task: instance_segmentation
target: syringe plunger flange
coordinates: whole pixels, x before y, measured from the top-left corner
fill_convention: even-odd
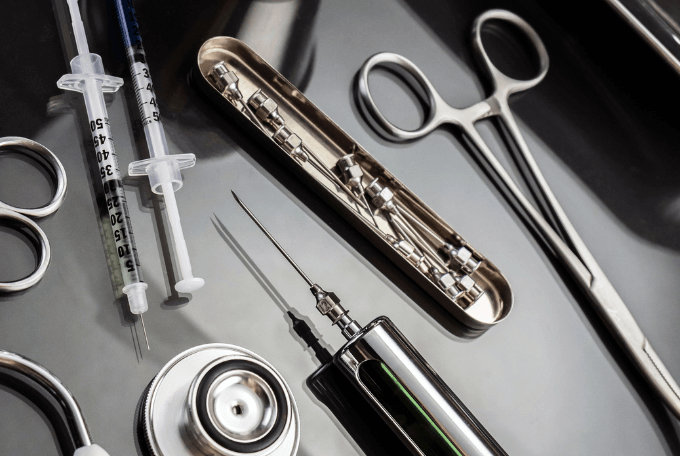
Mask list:
[[[162,184],[172,182],[173,191],[179,190],[183,184],[179,164],[173,160],[163,160],[149,164],[147,169],[151,190],[157,194],[163,194],[162,188]]]
[[[128,172],[129,176],[139,176],[148,175],[151,188],[154,193],[163,195],[162,184],[171,183],[175,192],[179,190],[183,184],[181,170],[193,167],[196,162],[195,154],[189,153],[187,154],[176,154],[159,156],[133,162],[129,163]]]
[[[57,86],[62,89],[74,91],[82,93],[85,89],[84,81],[90,79],[100,82],[99,90],[106,93],[115,92],[123,85],[123,79],[105,74],[102,59],[98,54],[90,53],[85,54],[80,54],[73,58],[70,63],[72,73],[63,75],[57,82]]]

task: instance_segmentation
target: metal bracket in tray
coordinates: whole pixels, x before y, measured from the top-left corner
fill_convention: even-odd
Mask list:
[[[215,37],[205,42],[199,52],[193,80],[208,96],[257,138],[327,202],[461,322],[472,328],[484,329],[505,319],[511,310],[513,298],[509,283],[496,267],[475,249],[402,183],[273,68],[241,41],[228,37]]]

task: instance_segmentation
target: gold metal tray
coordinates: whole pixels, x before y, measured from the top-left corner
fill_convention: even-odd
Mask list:
[[[453,229],[392,174],[311,102],[279,73],[240,40],[228,37],[215,37],[205,42],[199,51],[193,81],[212,100],[252,134],[318,194],[462,323],[472,328],[484,329],[505,319],[513,306],[513,295],[509,284],[497,267],[471,246]],[[386,211],[375,206],[368,192],[360,199],[355,192],[353,198],[341,187],[343,174],[337,165],[338,160],[351,153],[363,172],[361,183],[365,189],[376,177],[380,186],[389,189],[394,196],[386,195],[398,209],[399,220],[409,222],[421,242],[408,242],[408,238]],[[301,140],[307,159],[291,152],[278,135],[277,130],[258,115],[253,96],[259,91],[276,104],[277,111],[286,128]],[[419,254],[431,260],[425,264],[446,264],[457,285],[445,289],[448,277],[436,278],[431,269],[414,259]],[[218,80],[215,66],[221,63],[237,79],[238,99]],[[452,246],[458,260],[442,251],[441,239]],[[428,245],[439,260],[426,255]],[[316,165],[314,158],[324,163],[323,167]],[[416,253],[409,253],[410,246],[415,246]],[[445,273],[440,266],[439,273]]]

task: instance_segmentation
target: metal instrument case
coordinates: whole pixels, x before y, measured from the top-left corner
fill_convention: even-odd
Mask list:
[[[193,83],[251,134],[310,187],[444,307],[448,312],[465,325],[477,329],[485,329],[505,319],[513,306],[513,296],[509,283],[496,266],[471,246],[452,228],[391,173],[310,101],[295,87],[244,43],[232,37],[215,37],[205,42],[200,49],[192,75]],[[279,113],[286,120],[286,124],[332,171],[339,157],[352,153],[369,180],[379,177],[381,183],[392,190],[395,199],[423,224],[456,247],[465,246],[481,264],[471,276],[485,293],[466,308],[456,302],[419,269],[410,262],[387,241],[384,233],[395,233],[383,216],[377,217],[379,231],[371,220],[359,214],[350,198],[314,168],[306,163],[302,166],[215,87],[208,76],[211,70],[218,62],[224,62],[239,78],[239,87],[246,101],[259,89],[278,104]]]

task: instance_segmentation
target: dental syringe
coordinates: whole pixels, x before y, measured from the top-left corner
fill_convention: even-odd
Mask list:
[[[134,9],[130,0],[115,0],[118,18],[132,78],[145,135],[149,150],[150,158],[130,163],[128,170],[130,176],[148,175],[152,192],[162,195],[164,199],[172,236],[172,241],[178,265],[180,279],[174,286],[178,292],[192,292],[204,286],[204,280],[193,276],[189,256],[181,225],[180,218],[174,193],[181,188],[183,183],[180,170],[194,166],[196,159],[194,154],[170,154],[168,148],[156,97],[140,35]]]
[[[145,291],[148,285],[142,281],[140,267],[121,176],[118,164],[103,92],[116,92],[123,83],[122,79],[105,74],[101,57],[97,54],[90,53],[78,6],[77,0],[67,0],[71,16],[72,26],[77,46],[78,55],[70,61],[72,73],[62,76],[57,83],[60,89],[82,92],[84,98],[98,165],[106,199],[106,204],[115,242],[116,250],[123,279],[122,291],[126,294],[131,312],[140,316],[148,349],[148,340],[142,314],[148,310],[148,306]]]
[[[508,456],[502,448],[409,341],[386,316],[376,318],[363,327],[351,317],[335,293],[326,291],[310,279],[239,197],[232,191],[233,196],[239,205],[309,286],[319,312],[330,319],[333,325],[338,327],[348,342],[329,359],[328,353],[321,350],[319,360],[326,366],[333,364],[357,390],[394,433],[393,438],[401,440],[407,450],[416,456],[432,455],[471,456]],[[316,338],[307,336],[305,340],[314,343]],[[337,399],[339,395],[329,391]]]

